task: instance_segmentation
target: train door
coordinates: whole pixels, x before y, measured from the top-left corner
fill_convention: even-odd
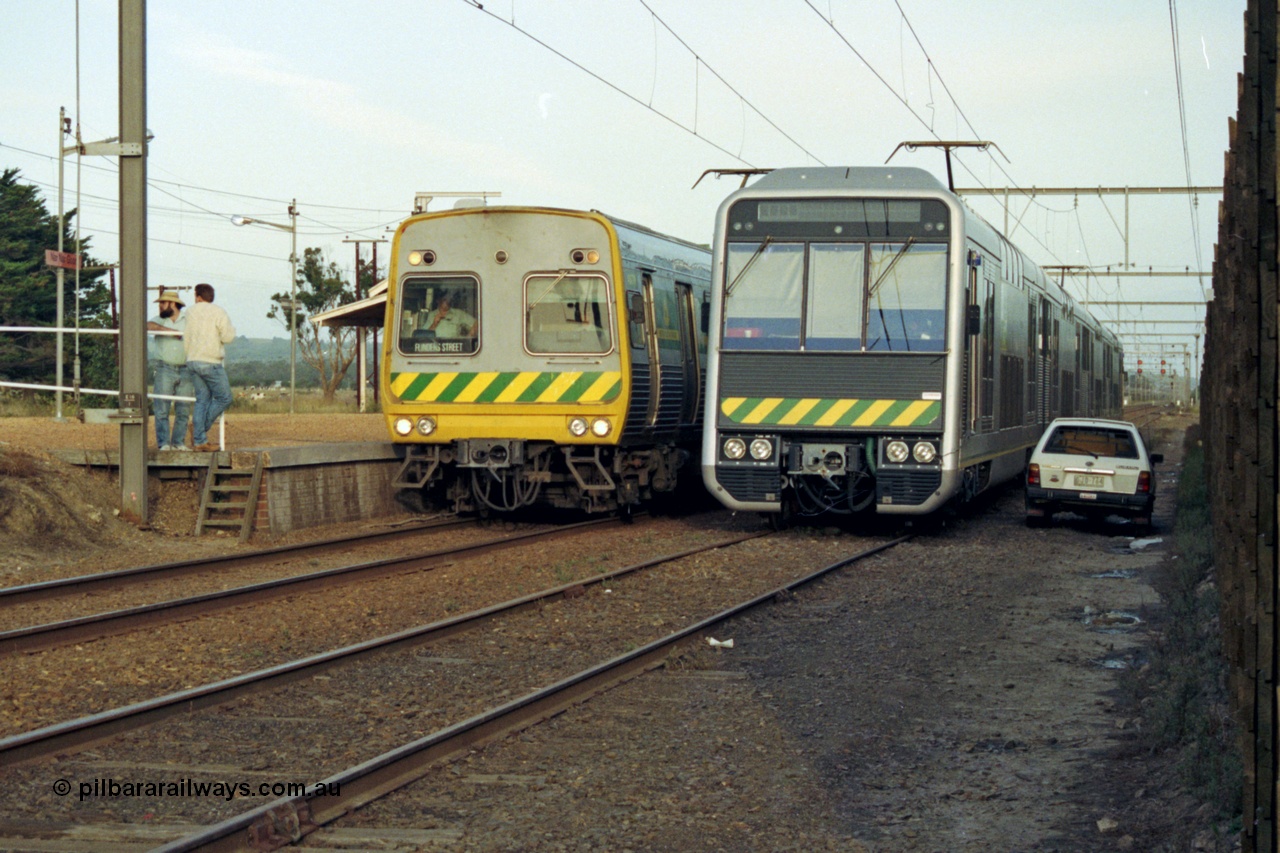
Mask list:
[[[641,277],[644,306],[644,321],[646,349],[648,356],[650,379],[649,407],[646,419],[646,425],[651,428],[657,424],[661,405],[663,379],[662,375],[655,309],[655,291],[652,273],[644,272]]]
[[[966,424],[966,434],[977,433],[979,417],[981,376],[981,335],[973,328],[974,318],[980,313],[979,300],[979,265],[981,258],[976,251],[970,250],[966,294],[965,352],[967,401]]]
[[[696,320],[693,287],[689,284],[676,282],[677,311],[685,393],[682,402],[679,423],[683,425],[696,423],[700,405],[701,383],[701,368],[698,347],[698,326]]]
[[[1026,350],[1027,365],[1025,399],[1022,424],[1038,424],[1039,410],[1038,390],[1041,366],[1041,356],[1038,344],[1038,311],[1036,298],[1034,294],[1028,302],[1027,319],[1028,336]]]
[[[1038,383],[1037,422],[1042,425],[1047,425],[1053,418],[1056,407],[1053,390],[1057,386],[1056,366],[1054,356],[1055,351],[1052,333],[1052,306],[1050,300],[1042,296],[1039,300],[1039,309],[1040,321],[1038,325],[1038,368],[1037,377]]]
[[[966,353],[969,381],[969,433],[990,432],[994,427],[994,334],[995,330],[994,315],[995,302],[993,280],[981,272],[981,255],[971,250],[970,257],[967,309],[970,324],[976,323],[976,329],[971,325],[966,328],[967,342]]]

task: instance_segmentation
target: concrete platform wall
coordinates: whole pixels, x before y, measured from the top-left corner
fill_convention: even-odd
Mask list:
[[[403,512],[403,508],[395,499],[392,484],[400,463],[393,461],[339,462],[315,466],[264,469],[254,530],[274,536],[305,528],[386,516]]]
[[[260,453],[263,458],[263,471],[253,529],[255,536],[272,537],[316,526],[401,515],[406,510],[395,498],[397,490],[391,486],[402,460],[395,445],[388,442],[338,443],[228,451],[232,458],[223,462],[232,461],[237,468],[252,470]],[[150,452],[149,474],[156,479],[198,479],[202,488],[209,464],[208,453]],[[118,451],[78,450],[54,453],[68,463],[119,471]]]

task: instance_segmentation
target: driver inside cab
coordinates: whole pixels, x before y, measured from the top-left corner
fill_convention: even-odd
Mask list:
[[[475,333],[476,319],[464,310],[453,306],[453,295],[448,291],[442,291],[437,298],[435,306],[424,314],[420,321],[420,329],[434,332],[437,337],[450,338],[473,337]]]

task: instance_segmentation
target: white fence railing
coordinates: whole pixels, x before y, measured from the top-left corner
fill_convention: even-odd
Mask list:
[[[90,395],[118,397],[120,391],[109,389],[93,389],[81,387],[12,382],[0,380],[0,387],[59,392],[65,392],[78,395]],[[0,332],[31,333],[61,333],[118,335],[118,329],[87,328],[64,328],[40,326],[0,326]],[[146,398],[195,403],[194,397],[148,393]],[[225,413],[220,415],[218,429],[220,450],[225,450]],[[175,337],[180,336],[180,332],[164,332],[148,331],[149,334]]]

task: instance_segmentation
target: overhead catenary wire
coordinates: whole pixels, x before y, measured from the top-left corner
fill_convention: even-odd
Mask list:
[[[741,152],[736,153],[674,117],[660,110],[554,47],[542,39],[515,23],[514,16],[509,20],[488,9],[479,0],[461,0],[494,20],[502,23],[579,70],[672,125],[749,167],[757,166],[742,156]],[[726,86],[739,98],[739,102],[750,109],[808,155],[821,163],[823,162],[784,132],[761,111],[747,100],[726,82]],[[676,36],[677,40],[705,67],[724,83],[723,78],[693,51],[683,40]],[[642,2],[655,21],[660,22],[675,37],[675,32]]]
[[[925,130],[936,140],[941,140],[930,122],[926,121],[911,105],[904,95],[896,90],[861,51],[836,26],[833,20],[824,15],[814,4],[812,0],[803,1],[828,27],[836,36],[866,67],[872,74],[908,111]],[[894,1],[926,60],[930,72],[937,76],[944,90],[976,140],[981,138],[945,82],[898,0]],[[960,156],[956,155],[955,160],[973,179],[980,186],[986,188],[986,184]],[[1032,230],[1023,228],[1028,236],[1056,260],[1060,260],[1050,247],[1043,242]],[[1021,189],[1013,178],[994,156],[989,155],[991,160],[1012,185]],[[1037,200],[1033,194],[1028,194],[1028,209],[1033,205],[1048,210],[1052,210]],[[1018,230],[1016,225],[1008,237]]]
[[[1176,0],[1169,0],[1170,22],[1176,90],[1181,137],[1181,143],[1186,181],[1188,187],[1194,186],[1192,180],[1191,163],[1181,62],[1180,37],[1177,16]],[[1200,242],[1200,232],[1198,218],[1196,214],[1196,200],[1188,194],[1188,201],[1192,232],[1192,237],[1198,271],[1203,269],[1203,260]],[[1200,285],[1203,298],[1208,298],[1203,282]]]
[[[701,56],[664,20],[653,11],[646,0],[637,1],[647,10],[656,22],[661,24],[695,59],[698,64],[709,71],[745,105],[749,107],[772,128],[812,159],[822,165],[826,165],[822,158],[810,151],[760,110],[753,104],[718,72]]]
[[[257,202],[262,202],[287,206],[291,200],[256,195],[202,186],[184,182],[164,180],[148,177],[148,187],[162,191],[164,186],[215,194]],[[374,208],[327,204],[318,202],[298,201],[299,206],[306,205],[310,210],[315,208],[362,213],[384,214],[393,212],[394,208]],[[43,152],[39,152],[0,142],[0,149],[7,149],[31,156],[51,161],[56,161],[56,157]],[[112,160],[104,157],[104,163],[85,163],[84,168],[91,170],[117,174],[118,170]],[[23,179],[31,183],[41,183],[28,178]],[[226,217],[225,213],[216,213],[215,215]]]

